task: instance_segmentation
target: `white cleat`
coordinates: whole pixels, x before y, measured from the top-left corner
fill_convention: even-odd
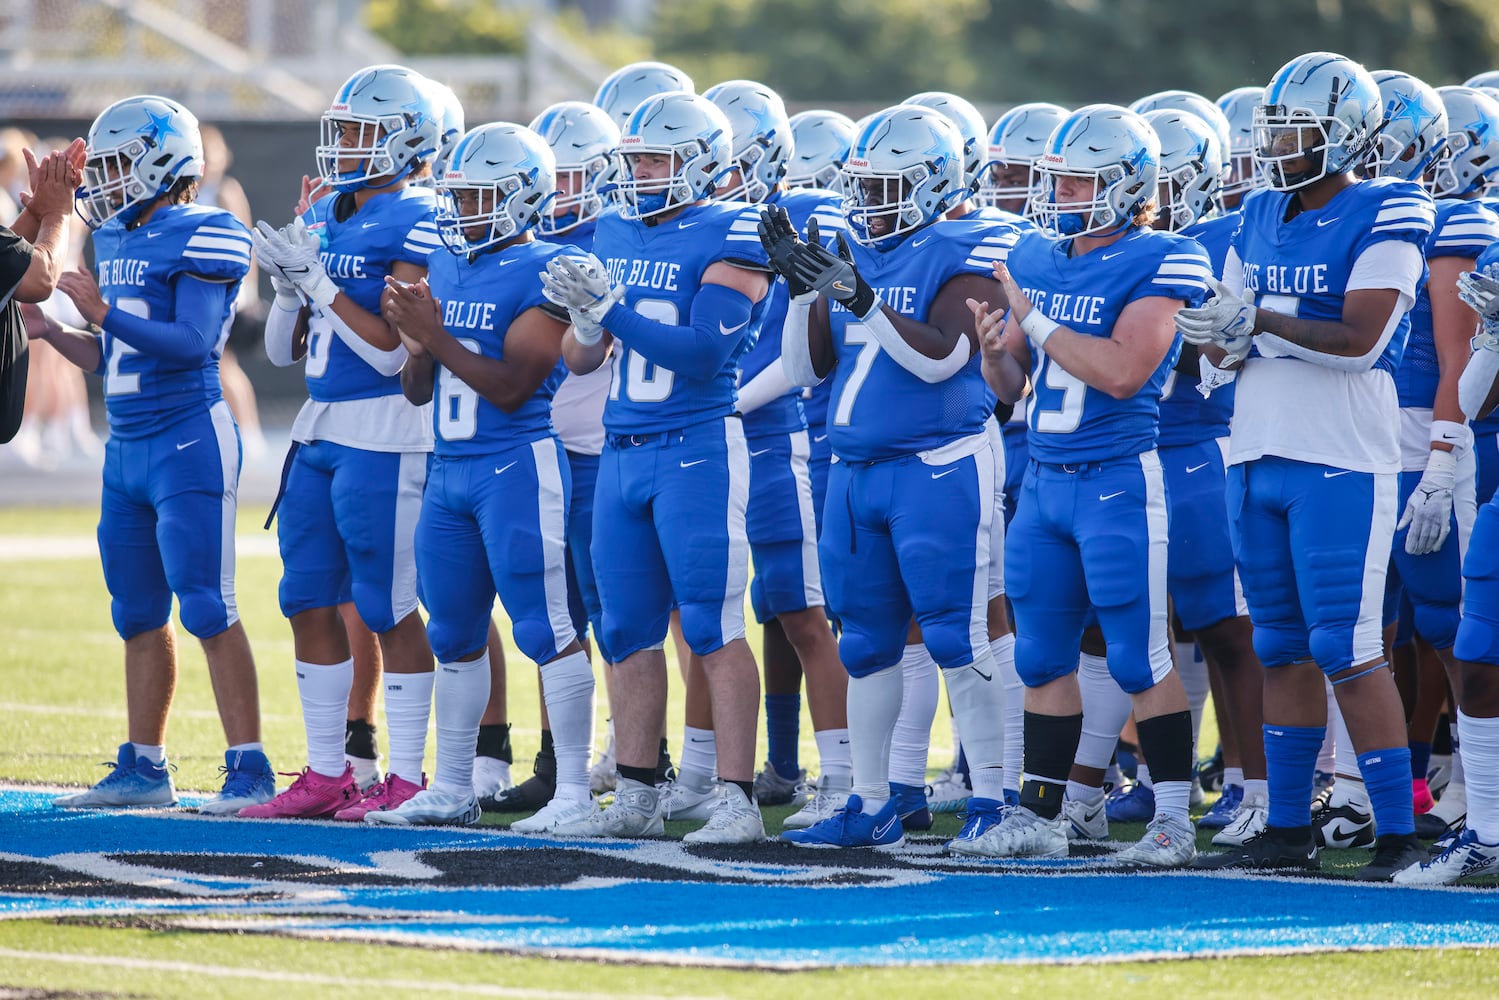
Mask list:
[[[1242,846],[1261,834],[1266,828],[1268,817],[1268,802],[1262,799],[1245,799],[1240,804],[1229,824],[1213,836],[1211,841],[1212,845],[1229,847]]]
[[[691,787],[680,778],[667,783],[661,790],[661,812],[664,819],[673,821],[692,820],[707,821],[713,816],[722,794],[721,786],[716,782],[711,782],[703,789]]]
[[[472,782],[475,797],[480,799],[497,797],[502,791],[513,786],[510,763],[499,759],[486,756],[475,756],[473,765]]]
[[[607,746],[589,770],[589,785],[591,793],[598,795],[615,789],[618,778],[614,739],[611,731]]]
[[[1123,865],[1140,865],[1161,868],[1179,868],[1189,866],[1196,857],[1195,829],[1189,821],[1184,818],[1157,816],[1150,822],[1142,839],[1137,843],[1121,851],[1115,858]]]
[[[843,809],[852,790],[850,782],[843,782],[840,787],[835,787],[827,776],[820,776],[815,785],[806,789],[809,796],[801,809],[786,818],[783,823],[784,829],[804,829],[830,818]]]
[[[762,842],[766,839],[762,816],[757,804],[745,795],[740,787],[731,783],[724,783],[717,805],[707,823],[699,829],[686,834],[683,838],[684,843],[697,844],[746,844]]]
[[[470,826],[478,823],[481,813],[477,798],[470,793],[457,794],[430,787],[421,790],[394,809],[368,811],[364,816],[364,822],[377,825],[406,826],[451,825]]]
[[[954,853],[978,857],[1015,858],[1065,858],[1069,855],[1068,832],[1071,823],[1063,814],[1047,821],[1027,808],[1018,806],[1006,808],[1002,821],[974,840],[951,841],[948,848]]]
[[[372,759],[357,757],[345,754],[346,763],[353,768],[354,779],[361,793],[367,792],[383,779],[379,757]]]
[[[1109,835],[1109,828],[1105,802],[1105,797],[1101,796],[1092,802],[1070,799],[1065,799],[1063,803],[1062,814],[1070,824],[1068,831],[1069,839],[1096,841],[1106,840]]]
[[[621,777],[616,787],[614,799],[608,807],[598,812],[591,818],[586,833],[578,834],[593,837],[618,837],[622,838],[655,837],[664,835],[662,805],[663,793],[655,787]]]
[[[1464,831],[1437,857],[1425,863],[1413,865],[1395,874],[1392,881],[1397,884],[1421,886],[1449,885],[1468,879],[1499,874],[1499,845],[1482,844],[1471,829]]]
[[[972,790],[955,768],[950,768],[941,772],[935,781],[925,787],[929,810],[934,813],[949,813],[962,811],[972,796]]]
[[[531,816],[513,822],[509,828],[513,833],[528,834],[549,834],[561,836],[587,836],[592,832],[594,820],[601,812],[591,796],[585,799],[564,799],[555,797],[540,810]]]

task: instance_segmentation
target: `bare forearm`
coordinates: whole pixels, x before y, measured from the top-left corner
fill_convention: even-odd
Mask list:
[[[1261,309],[1256,311],[1256,332],[1270,333],[1298,346],[1323,354],[1345,357],[1362,357],[1373,348],[1375,341],[1348,324],[1338,321],[1320,321],[1287,316]]]
[[[1115,398],[1127,398],[1139,391],[1161,360],[1160,354],[1152,359],[1141,359],[1138,351],[1133,351],[1117,340],[1080,334],[1067,327],[1059,327],[1046,341],[1045,352],[1062,368],[1086,384]]]
[[[61,326],[43,338],[70,362],[86,372],[92,373],[98,370],[101,359],[102,344],[100,338],[94,333],[65,326]]]
[[[409,355],[400,375],[403,395],[413,405],[420,406],[430,402],[433,397],[435,382],[435,366],[431,356],[427,354],[419,355]]]
[[[606,333],[597,344],[585,345],[578,342],[571,329],[563,336],[562,347],[562,358],[571,373],[581,375],[593,372],[603,364],[613,339]]]
[[[1006,351],[998,356],[988,352],[982,358],[982,372],[987,384],[1003,402],[1010,404],[1016,403],[1025,396],[1028,383],[1027,375],[1016,359]]]
[[[532,382],[516,365],[475,353],[461,344],[446,331],[442,331],[428,346],[429,354],[488,402],[505,412],[512,412],[528,400],[539,387],[541,381]]]

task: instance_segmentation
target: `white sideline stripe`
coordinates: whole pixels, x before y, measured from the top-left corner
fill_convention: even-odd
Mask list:
[[[75,966],[99,966],[186,974],[227,979],[240,979],[328,986],[347,987],[351,981],[347,977],[162,960],[132,958],[115,955],[85,955],[43,952],[0,948],[0,958],[28,961],[51,962]],[[471,984],[431,980],[373,979],[362,978],[371,987],[427,993],[434,990],[480,996],[520,998],[564,998],[568,1000],[614,1000],[619,994],[508,987],[485,984]],[[644,998],[654,995],[630,994]]]
[[[0,539],[0,562],[88,558],[97,559],[99,555],[96,537],[89,535],[68,535],[34,536],[2,535]],[[234,536],[238,557],[280,557],[276,536],[270,533]]]

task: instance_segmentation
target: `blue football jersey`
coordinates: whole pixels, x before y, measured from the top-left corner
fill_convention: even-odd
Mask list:
[[[708,267],[720,261],[764,271],[769,265],[758,235],[758,208],[741,203],[707,202],[687,207],[672,219],[653,225],[622,218],[616,213],[601,215],[595,232],[593,253],[604,263],[613,282],[625,287],[624,304],[648,318],[667,325],[690,326],[692,306]],[[754,305],[749,323],[739,332],[740,344],[711,379],[695,379],[659,366],[617,342],[614,375],[604,413],[605,429],[615,434],[647,434],[673,430],[734,413],[739,357],[755,340],[769,302],[768,295]]]
[[[1071,241],[1054,241],[1035,231],[1023,236],[1010,257],[1009,268],[1017,283],[1041,313],[1080,334],[1108,339],[1124,308],[1137,299],[1161,296],[1197,306],[1206,296],[1211,263],[1203,246],[1187,236],[1137,228],[1113,244],[1076,257],[1070,255]],[[1170,349],[1143,386],[1131,397],[1120,401],[1090,386],[1058,365],[1044,352],[1032,350],[1032,394],[1027,405],[1030,456],[1041,462],[1059,464],[1097,461],[1143,453],[1157,447],[1160,397],[1180,350],[1180,336],[1175,334]]]
[[[1476,258],[1499,239],[1499,216],[1478,201],[1443,199],[1437,202],[1434,229],[1426,241],[1425,255],[1428,260],[1444,257]],[[1395,373],[1395,382],[1401,407],[1433,407],[1439,379],[1439,366],[1434,337],[1429,289],[1423,285],[1409,314],[1410,330],[1404,355]]]
[[[1207,399],[1197,390],[1200,378],[1174,371],[1168,377],[1160,408],[1159,447],[1163,448],[1194,444],[1227,436],[1232,415],[1235,383],[1216,388]],[[1213,275],[1221,279],[1230,243],[1242,223],[1242,216],[1236,211],[1195,223],[1182,231],[1182,235],[1195,239],[1207,251]]]
[[[740,386],[744,385],[770,365],[780,363],[783,329],[789,305],[789,293],[786,281],[778,276],[771,286],[770,298],[756,343],[740,358]],[[821,235],[830,236],[845,228],[841,208],[842,196],[835,192],[817,189],[793,189],[786,191],[776,191],[766,200],[766,204],[777,204],[785,208],[794,227],[805,236],[808,220],[816,216]],[[744,415],[744,429],[747,437],[790,433],[808,427],[799,391],[795,391]]]
[[[1490,434],[1499,433],[1499,409],[1496,412],[1481,420],[1472,421],[1472,425],[1475,434]],[[1499,243],[1493,243],[1477,259],[1475,267],[1481,271],[1492,265],[1499,266]],[[1485,199],[1489,207],[1499,213],[1499,199]]]
[[[574,246],[532,241],[477,255],[471,264],[466,257],[445,252],[430,256],[428,280],[433,296],[440,302],[444,328],[469,350],[497,360],[503,359],[505,339],[511,323],[532,307],[554,308],[545,300],[539,275],[553,257],[564,253],[579,257],[583,252]],[[489,402],[441,364],[436,365],[433,401],[434,453],[443,458],[461,458],[497,452],[546,437],[551,433],[550,402],[566,371],[561,360],[531,398],[514,412],[507,413]]]
[[[1348,280],[1359,256],[1370,247],[1388,240],[1409,242],[1423,248],[1433,229],[1434,205],[1421,186],[1392,178],[1380,178],[1357,183],[1340,191],[1322,208],[1300,213],[1284,222],[1291,193],[1263,189],[1250,192],[1240,205],[1245,220],[1232,246],[1243,266],[1245,288],[1254,291],[1257,308],[1316,321],[1341,321]],[[1406,313],[1375,366],[1392,374],[1398,366],[1411,323]],[[1265,354],[1267,341],[1258,339],[1254,350]],[[1424,268],[1418,287],[1426,281]]]
[[[321,261],[342,292],[368,312],[379,316],[385,278],[396,262],[402,261],[425,267],[429,253],[443,249],[435,227],[435,195],[431,188],[411,185],[394,192],[375,196],[352,215],[352,195],[332,195],[313,204],[304,216],[310,231],[318,233],[322,242]],[[384,376],[371,367],[336,335],[328,321],[314,310],[309,326],[305,374],[311,398],[326,402],[361,399],[400,394],[399,376]]]
[[[982,376],[978,353],[955,375],[934,385],[919,379],[889,357],[856,316],[837,303],[830,303],[829,317],[835,354],[827,429],[832,452],[845,461],[877,461],[932,450],[957,439],[979,433],[993,410],[993,398]],[[864,279],[878,292],[885,305],[898,314],[925,323],[937,294],[948,281],[965,273],[991,277],[994,261],[1007,258],[1020,234],[1014,227],[990,221],[966,219],[933,223],[885,253],[853,243],[854,261]]]
[[[218,367],[240,283],[250,267],[251,243],[247,229],[225,210],[189,204],[159,207],[145,224],[129,231],[117,216],[92,233],[97,277],[103,300],[125,313],[163,323],[174,322],[175,281],[179,276],[192,275],[227,285],[221,329],[214,351],[204,363],[188,368],[139,351],[105,330],[101,350],[107,415],[112,435],[123,439],[145,437],[189,415],[206,410],[222,398]]]

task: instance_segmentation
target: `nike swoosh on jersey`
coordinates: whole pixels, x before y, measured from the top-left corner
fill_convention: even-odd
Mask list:
[[[180,451],[199,443],[200,439],[194,439],[187,442],[176,444],[176,450]]]
[[[1324,479],[1328,479],[1335,478],[1349,474],[1353,470],[1341,470],[1343,471],[1329,472],[1323,472]]]
[[[1106,253],[1101,256],[1101,260],[1106,261],[1116,258],[1124,253],[1124,251],[1118,251],[1111,254]]]
[[[700,223],[693,221],[695,222],[683,222],[678,225],[679,230],[684,230],[693,226],[694,226]]]
[[[913,241],[911,245],[913,249],[918,248],[928,242],[932,237],[928,235],[916,241]]]
[[[1122,495],[1128,491],[1116,491],[1118,492],[1107,494],[1108,495],[1100,494],[1099,497],[1099,501],[1107,501]]]
[[[155,239],[165,234],[159,230],[154,232],[149,232],[145,235],[147,239]]]
[[[932,479],[935,480],[940,479],[959,470],[955,468],[951,468],[939,473],[932,473]]]
[[[708,459],[701,459],[690,462],[683,461],[679,463],[682,469],[686,469],[705,463]]]
[[[757,451],[750,451],[749,453],[750,457],[757,457],[769,453],[772,449],[768,448]]]
[[[379,221],[368,221],[361,224],[361,229],[366,229],[375,227],[381,224]]]
[[[1210,463],[1206,462],[1198,465],[1188,467],[1184,470],[1187,474],[1191,474],[1202,469],[1207,467]]]
[[[1336,217],[1331,219],[1319,220],[1316,221],[1316,227],[1321,228],[1340,221],[1340,217]]]
[[[515,461],[512,462],[502,467],[495,469],[495,474],[501,474],[518,463]]]
[[[745,321],[731,328],[726,327],[721,320],[719,323],[720,333],[725,336],[731,335],[741,330],[746,327],[749,321]]]
[[[820,443],[826,440],[828,436],[827,434],[824,434],[813,437],[813,443]]]

